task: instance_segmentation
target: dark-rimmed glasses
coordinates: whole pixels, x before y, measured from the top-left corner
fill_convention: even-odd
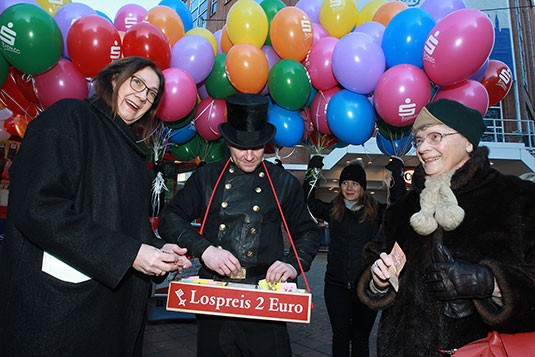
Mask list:
[[[424,141],[426,141],[431,145],[436,145],[440,144],[440,143],[444,137],[452,135],[459,134],[458,132],[450,133],[446,133],[432,132],[427,134],[423,137],[414,137],[411,142],[412,142],[413,147],[417,149],[422,145]]]
[[[147,100],[152,104],[153,103],[154,103],[158,95],[158,92],[152,89],[148,88],[148,87],[143,80],[136,76],[132,76],[130,79],[130,86],[134,91],[138,92],[142,92],[146,90],[147,90],[146,95]]]

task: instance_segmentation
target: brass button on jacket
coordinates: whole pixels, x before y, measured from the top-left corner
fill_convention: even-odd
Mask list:
[[[221,203],[221,207],[223,208],[227,208],[228,206],[228,202],[225,201]]]
[[[230,188],[231,190],[232,185],[230,183],[226,183],[225,185],[225,189],[229,190]]]
[[[260,206],[256,205],[255,204],[252,208],[253,211],[255,212],[259,212],[260,210]]]
[[[252,257],[254,253],[252,251],[248,251],[247,255],[248,257]]]
[[[226,229],[226,225],[224,224],[220,224],[219,226],[219,230],[222,231],[224,231]]]
[[[256,193],[261,193],[262,191],[261,187],[256,187],[255,190]]]
[[[263,172],[261,172],[258,174],[260,178],[263,178],[265,175],[265,173]]]
[[[256,235],[257,230],[256,232],[256,228],[252,227],[254,228],[250,228],[250,233],[254,235],[255,233]]]

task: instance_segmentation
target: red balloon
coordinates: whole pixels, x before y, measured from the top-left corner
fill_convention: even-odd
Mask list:
[[[171,59],[171,49],[166,37],[159,28],[152,24],[143,22],[136,24],[129,28],[124,35],[123,44],[123,53],[124,57],[133,56],[138,56],[147,58],[151,60],[162,70],[163,70],[169,67]]]
[[[15,114],[26,115],[24,116],[32,117],[36,116],[41,110],[36,104],[30,102],[21,92],[18,87],[16,83],[14,72],[14,68],[12,68],[5,82],[0,88],[0,100],[4,106],[11,110]]]
[[[39,104],[39,101],[36,95],[34,83],[32,76],[24,73],[13,67],[13,75],[16,83],[19,90],[24,96],[29,101],[35,104]]]
[[[5,120],[3,122],[4,129],[8,134],[22,138],[23,138],[28,124],[29,120],[25,119],[23,116],[16,114]]]
[[[498,60],[489,60],[487,70],[481,82],[487,91],[489,96],[489,106],[495,105],[507,95],[512,85],[513,79],[511,70],[506,64]]]
[[[98,15],[86,15],[74,22],[69,30],[67,37],[67,46],[71,61],[76,67],[80,73],[87,77],[96,77],[97,73],[113,61],[121,57],[121,41],[120,36],[114,25],[104,18]]]

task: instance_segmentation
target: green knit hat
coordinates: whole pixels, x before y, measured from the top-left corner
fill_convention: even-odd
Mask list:
[[[439,99],[439,100],[429,103],[421,110],[413,125],[413,132],[417,131],[425,125],[430,125],[443,124],[448,126],[455,130],[465,137],[469,142],[473,144],[474,148],[477,148],[480,140],[486,128],[483,118],[480,112],[464,105],[459,102],[447,99]]]

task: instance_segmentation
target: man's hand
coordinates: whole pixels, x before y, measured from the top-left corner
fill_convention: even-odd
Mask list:
[[[178,271],[189,268],[193,265],[192,264],[188,258],[184,255],[188,252],[186,248],[180,248],[178,245],[174,244],[166,243],[160,250],[165,253],[166,253],[170,252],[180,256],[178,262],[177,260]]]
[[[295,268],[291,265],[277,260],[271,265],[267,271],[266,276],[266,280],[271,283],[278,282],[280,281],[285,282],[289,279],[295,279],[297,276],[297,272]]]
[[[142,244],[132,265],[133,268],[147,275],[155,275],[160,276],[164,275],[168,272],[175,271],[179,269],[178,263],[181,258],[179,255],[183,250],[176,246],[171,248],[171,251],[165,251],[165,252],[150,245]]]
[[[229,277],[233,274],[238,274],[241,270],[241,266],[239,260],[228,251],[224,249],[218,248],[214,246],[210,246],[202,253],[201,258],[202,260],[207,267],[220,275],[229,276]]]

